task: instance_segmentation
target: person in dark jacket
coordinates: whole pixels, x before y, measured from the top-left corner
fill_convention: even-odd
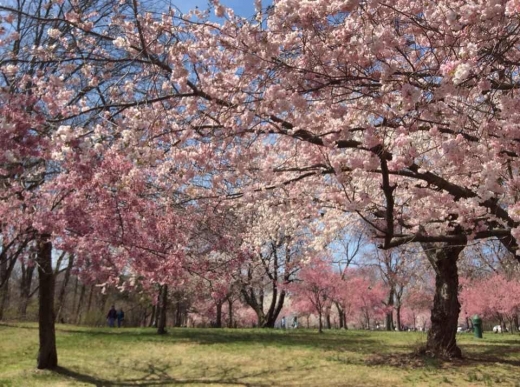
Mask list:
[[[122,327],[123,323],[124,323],[124,319],[125,315],[123,310],[121,307],[120,309],[117,313],[117,323],[119,328]]]
[[[107,315],[107,319],[109,327],[115,327],[115,322],[117,318],[117,312],[114,305],[112,305]]]

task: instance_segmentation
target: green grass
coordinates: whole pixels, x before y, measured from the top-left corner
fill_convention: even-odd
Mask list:
[[[350,331],[328,331],[321,335],[314,331],[301,330],[293,331],[265,330],[171,329],[167,336],[158,336],[153,329],[131,329],[87,328],[63,325],[57,326],[57,342],[60,367],[56,372],[35,370],[35,361],[38,345],[38,332],[35,324],[0,325],[0,386],[243,386],[437,386],[441,385],[464,386],[520,386],[518,371],[520,364],[520,336],[507,334],[501,335],[486,334],[483,340],[474,339],[470,334],[458,336],[465,356],[464,360],[448,363],[412,355],[414,349],[426,341],[423,333]]]

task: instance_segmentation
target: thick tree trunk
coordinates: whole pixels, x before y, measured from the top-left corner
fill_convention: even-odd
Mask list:
[[[74,261],[74,255],[70,254],[69,257],[69,261],[66,269],[64,275],[63,282],[62,282],[58,297],[56,318],[57,321],[60,322],[62,317],[63,307],[64,307],[66,291],[70,277]]]
[[[345,327],[345,317],[344,312],[339,304],[340,303],[335,303],[336,308],[338,313],[339,323],[339,328],[342,329]]]
[[[218,328],[222,328],[222,302],[220,301],[218,301],[216,305],[216,318],[215,327]]]
[[[391,312],[386,313],[385,320],[386,331],[393,331],[395,328],[393,322],[393,311],[389,311]]]
[[[326,324],[326,328],[330,330],[331,329],[332,329],[331,319],[330,312],[330,308],[327,308],[326,311],[325,316]]]
[[[39,350],[37,364],[37,369],[52,369],[56,368],[58,363],[56,346],[55,333],[54,298],[54,274],[52,268],[52,245],[48,235],[41,235],[38,241],[38,251],[37,258],[39,278]]]
[[[398,331],[400,331],[402,330],[401,317],[401,306],[398,304],[396,307],[396,326]]]
[[[323,333],[322,315],[322,313],[319,313],[319,320],[318,318],[319,322],[318,320],[319,326],[319,333]]]
[[[167,333],[166,329],[167,315],[168,293],[168,288],[166,284],[165,284],[161,286],[160,306],[159,313],[159,317],[157,327],[157,333],[161,335]]]
[[[460,310],[460,304],[458,300],[458,289],[459,283],[458,279],[457,262],[458,256],[465,246],[443,244],[441,247],[428,244],[425,248],[425,251],[436,272],[435,293],[433,307],[431,314],[431,328],[428,335],[426,348],[427,352],[437,357],[448,359],[462,357],[462,353],[456,342],[456,335]]]
[[[274,328],[276,322],[283,307],[284,302],[286,293],[284,289],[278,294],[277,288],[273,287],[273,296],[270,307],[263,319],[263,323],[260,326],[264,328]]]

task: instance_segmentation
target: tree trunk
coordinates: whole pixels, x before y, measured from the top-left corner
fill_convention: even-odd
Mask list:
[[[229,297],[228,300],[228,328],[232,328],[233,326],[233,303],[231,299]]]
[[[22,277],[20,283],[20,301],[19,308],[18,312],[21,320],[26,320],[27,309],[31,294],[31,290],[33,275],[36,265],[27,266],[22,261]]]
[[[18,258],[25,249],[30,240],[29,237],[16,246],[14,250],[10,250],[13,246],[5,241],[2,241],[2,247],[0,251],[0,320],[4,320],[4,315],[9,303],[9,281]],[[0,235],[3,229],[0,226]]]
[[[388,331],[394,331],[395,329],[393,321],[393,315],[394,295],[394,289],[393,286],[390,290],[389,296],[386,304],[388,308],[393,308],[388,312],[386,314],[386,319],[385,323],[387,332]]]
[[[149,327],[153,327],[155,322],[156,316],[156,309],[157,309],[156,305],[152,305],[152,308],[150,320],[148,326]]]
[[[83,284],[82,284],[79,298],[76,311],[76,324],[80,324],[81,322],[81,310],[83,303],[86,291],[86,286]]]
[[[335,303],[336,308],[338,313],[339,321],[339,328],[342,329],[345,327],[345,316],[343,311],[339,303]]]
[[[160,307],[159,312],[159,316],[157,328],[157,333],[161,335],[167,333],[166,328],[167,314],[168,292],[168,288],[166,284],[165,284],[161,286]]]
[[[39,278],[39,350],[37,364],[37,369],[53,369],[57,367],[57,355],[55,335],[54,302],[54,274],[52,268],[52,245],[49,239],[50,235],[41,235],[38,241],[38,249],[37,258]]]
[[[57,311],[56,315],[56,319],[59,323],[62,316],[63,308],[65,301],[66,289],[68,285],[74,261],[74,255],[70,254],[69,257],[69,261],[67,267],[65,271],[63,280],[58,297]]]
[[[79,279],[76,275],[75,280],[75,282],[72,300],[71,314],[72,313],[73,315],[76,309],[76,299],[78,290],[79,280]],[[71,322],[72,324],[72,315],[70,320]]]
[[[325,316],[326,324],[326,328],[330,330],[331,329],[332,329],[331,319],[330,312],[330,308],[328,308],[327,307]]]
[[[222,328],[222,302],[219,300],[216,305],[216,320],[215,327],[218,328]]]
[[[88,314],[90,312],[92,304],[92,300],[94,291],[94,285],[91,285],[88,299],[86,313]],[[104,313],[104,310],[103,311]]]
[[[286,294],[286,290],[282,290],[279,294],[276,287],[273,287],[273,296],[270,307],[267,313],[264,317],[264,321],[261,327],[266,328],[274,328],[277,319],[283,307],[284,302]]]
[[[182,326],[183,316],[183,306],[181,301],[179,299],[176,303],[174,327],[180,327]]]
[[[401,306],[399,303],[396,307],[396,326],[398,331],[400,331],[402,330],[401,317]]]
[[[319,333],[323,333],[322,315],[322,313],[319,313]]]
[[[0,254],[0,321],[4,320],[4,311],[7,307],[8,298],[9,294],[9,277],[7,276],[8,272],[8,266],[7,257],[5,253],[5,247],[4,242],[2,246],[2,251]]]
[[[0,288],[0,320],[1,322],[4,318],[4,311],[7,309],[9,297],[9,279],[7,279]]]
[[[458,300],[458,287],[459,283],[458,278],[457,263],[458,257],[464,246],[444,244],[440,247],[429,244],[423,247],[436,273],[434,302],[431,314],[431,328],[428,334],[426,348],[427,352],[437,357],[448,359],[462,357],[462,353],[456,342],[456,335],[460,310],[460,304]]]

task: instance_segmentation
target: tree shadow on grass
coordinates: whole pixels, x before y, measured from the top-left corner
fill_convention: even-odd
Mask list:
[[[139,386],[159,386],[182,385],[196,384],[197,385],[226,385],[250,387],[266,387],[276,385],[276,383],[266,380],[267,377],[272,377],[278,373],[289,373],[294,371],[294,367],[289,366],[281,369],[275,370],[270,369],[253,372],[242,372],[238,366],[222,367],[217,370],[213,370],[208,367],[201,367],[196,370],[202,377],[188,378],[174,377],[168,373],[172,366],[168,363],[147,363],[141,371],[144,371],[144,376],[137,378],[120,379],[114,380],[105,379],[81,373],[71,369],[63,367],[58,367],[53,371],[57,374],[80,382],[98,387]],[[260,378],[263,382],[247,382],[246,380],[253,378]],[[306,371],[317,367],[306,367]]]
[[[201,345],[208,345],[233,344],[238,345],[247,344],[283,347],[297,347],[335,351],[350,351],[354,349],[362,353],[370,353],[381,350],[381,341],[362,331],[353,334],[337,331],[333,331],[322,334],[306,331],[286,331],[262,329],[249,330],[207,329],[188,329],[184,328],[170,329],[166,335],[158,335],[155,330],[110,330],[88,330],[62,329],[63,332],[72,333],[89,337],[106,336],[112,336],[118,340],[141,342],[176,343],[193,343]]]
[[[462,347],[465,354],[465,361],[475,363],[473,364],[492,363],[496,363],[505,364],[517,367],[520,367],[520,344],[490,344],[489,345],[485,344],[464,344]],[[510,358],[511,354],[515,359]]]
[[[480,365],[504,365],[516,367],[520,367],[520,345],[510,344],[497,345],[493,343],[473,344],[466,343],[461,346],[463,351],[463,358],[450,361],[446,361],[415,352],[411,353],[395,353],[375,354],[370,356],[366,359],[365,364],[371,366],[392,366],[398,368],[428,368],[432,369],[453,368],[478,367]],[[516,359],[510,359],[511,354]]]

